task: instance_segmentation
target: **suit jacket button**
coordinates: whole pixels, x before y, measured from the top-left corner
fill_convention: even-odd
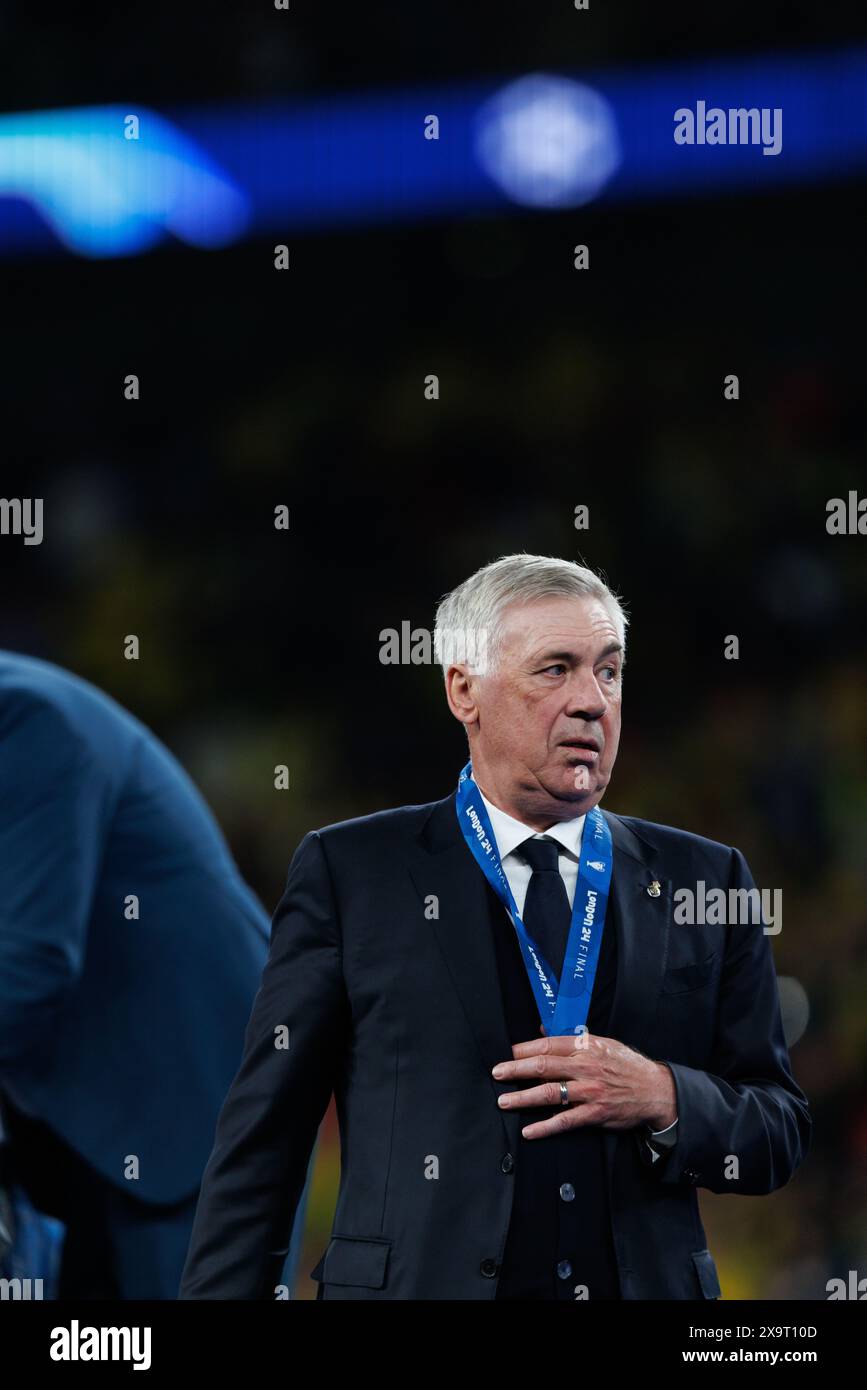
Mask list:
[[[575,1198],[575,1191],[574,1187],[571,1183],[565,1182],[559,1187],[559,1195],[564,1202],[572,1202]]]
[[[502,1157],[500,1165],[501,1170],[504,1174],[508,1174],[512,1172],[514,1168],[514,1159],[510,1152]]]
[[[486,1259],[481,1262],[480,1269],[480,1273],[487,1278],[492,1278],[496,1277],[498,1270],[497,1262],[492,1259]]]

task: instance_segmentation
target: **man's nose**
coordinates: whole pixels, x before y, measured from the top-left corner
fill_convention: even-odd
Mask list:
[[[570,717],[591,720],[599,720],[604,714],[607,706],[603,691],[592,672],[575,673],[575,678],[569,689],[569,701],[567,711]]]

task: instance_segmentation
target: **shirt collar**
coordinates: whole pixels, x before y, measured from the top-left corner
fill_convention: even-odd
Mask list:
[[[501,862],[519,847],[528,837],[542,833],[562,845],[576,859],[580,857],[580,848],[585,818],[584,814],[571,820],[558,822],[544,832],[539,832],[510,816],[491,803],[479,789],[493,829]]]

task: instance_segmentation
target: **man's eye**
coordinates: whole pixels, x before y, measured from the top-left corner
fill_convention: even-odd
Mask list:
[[[543,669],[543,674],[549,672],[564,672],[566,668],[562,663],[557,663],[553,665]]]
[[[610,665],[602,668],[603,672],[607,671],[611,673],[611,679],[616,679],[618,671],[618,667]]]

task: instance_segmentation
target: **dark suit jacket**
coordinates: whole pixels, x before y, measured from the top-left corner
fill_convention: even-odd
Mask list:
[[[47,663],[0,651],[0,1087],[22,1111],[44,1122],[95,1169],[127,1194],[154,1203],[176,1202],[195,1193],[213,1143],[216,1118],[240,1060],[246,1023],[267,953],[268,917],[243,881],[210,811],[178,763],[145,727],[94,687]],[[141,1161],[138,1181],[125,1180],[123,1162],[132,1153]],[[140,920],[126,920],[123,904],[130,894],[139,897]]]
[[[453,798],[389,811],[308,833],[292,860],[286,890],[273,920],[270,956],[247,1030],[243,1063],[224,1106],[203,1185],[180,1294],[181,1298],[271,1298],[287,1239],[287,1217],[303,1185],[307,1156],[333,1089],[341,1136],[341,1176],[332,1238],[313,1275],[326,1299],[493,1299],[509,1226],[515,1181],[506,1154],[516,1155],[526,1114],[499,1111],[496,1096],[516,1085],[493,1081],[492,1065],[511,1056],[487,914],[485,880],[462,838]],[[716,1298],[720,1288],[698,1211],[697,1188],[758,1196],[785,1185],[806,1154],[811,1124],[805,1097],[792,1078],[783,1034],[772,951],[761,926],[680,926],[673,924],[673,891],[704,879],[708,887],[753,886],[740,852],[685,832],[605,812],[613,835],[618,971],[609,1033],[673,1068],[679,1117],[677,1147],[651,1167],[637,1131],[603,1131],[619,1285],[626,1300]],[[275,1047],[275,1028],[288,1027],[288,1047]],[[728,1155],[738,1159],[738,1177],[725,1176]],[[645,891],[654,878],[662,884],[659,898]]]

